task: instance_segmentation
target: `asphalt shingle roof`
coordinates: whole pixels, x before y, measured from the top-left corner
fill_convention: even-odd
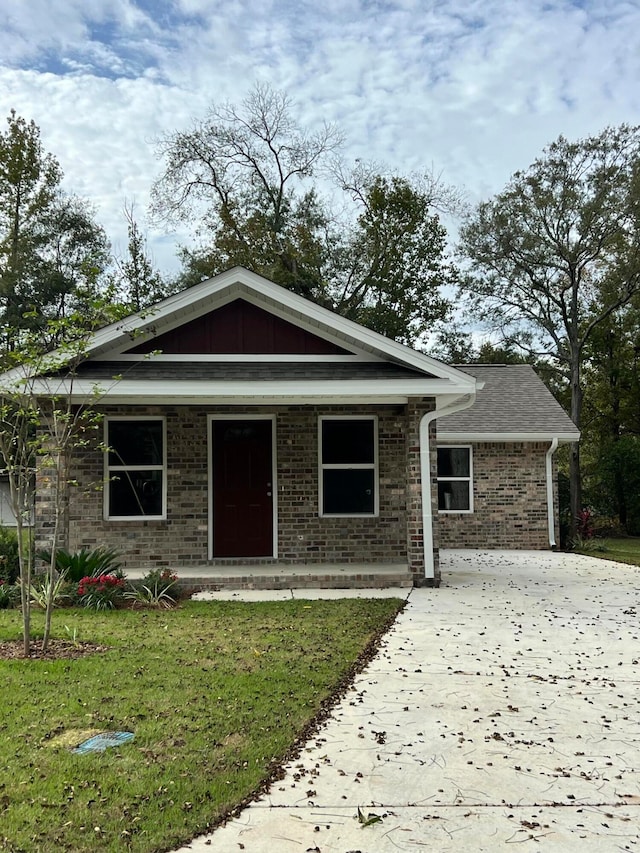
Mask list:
[[[138,362],[108,361],[88,361],[78,367],[78,376],[91,381],[102,382],[120,374],[131,380],[171,381],[176,380],[229,381],[258,381],[315,380],[386,379],[418,377],[429,378],[426,373],[389,362],[356,362],[352,363],[310,362],[207,362],[187,361],[175,362],[150,359]]]
[[[478,391],[475,404],[471,408],[437,419],[438,435],[450,433],[463,434],[484,434],[494,437],[504,434],[542,434],[547,436],[574,434],[578,436],[576,427],[530,365],[455,365],[458,369],[485,383],[484,388]]]

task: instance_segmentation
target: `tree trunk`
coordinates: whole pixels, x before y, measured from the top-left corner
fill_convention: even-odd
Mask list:
[[[31,630],[31,588],[32,574],[30,542],[25,544],[24,528],[20,511],[16,514],[18,545],[19,566],[20,574],[21,604],[23,635],[23,650],[25,658],[30,656]],[[14,508],[20,508],[18,503],[14,503]]]
[[[579,442],[572,442],[570,451],[569,470],[570,505],[569,537],[570,541],[575,539],[578,520],[582,507],[582,485],[580,459],[580,449]],[[580,382],[580,356],[574,351],[571,367],[571,417],[576,427],[580,430],[583,398],[583,393]]]
[[[60,424],[52,414],[50,440],[55,446],[51,448],[54,473],[54,520],[51,544],[51,559],[47,567],[48,587],[48,594],[46,603],[45,622],[42,647],[45,652],[49,644],[53,611],[55,604],[55,588],[57,577],[57,552],[61,545],[61,533],[64,538],[64,545],[68,543],[68,496],[67,459],[63,449],[69,437],[68,426],[63,420]]]

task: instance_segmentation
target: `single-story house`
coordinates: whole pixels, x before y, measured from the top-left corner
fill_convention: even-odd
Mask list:
[[[233,268],[95,333],[72,382],[63,373],[41,377],[38,388],[44,396],[65,392],[80,406],[88,400],[103,414],[102,449],[87,447],[70,459],[69,477],[78,483],[71,493],[64,537],[70,550],[103,545],[120,549],[126,570],[167,566],[196,574],[198,567],[282,566],[403,565],[416,585],[439,584],[438,547],[550,547],[558,517],[552,454],[559,443],[578,439],[575,427],[529,367],[453,367],[387,339],[242,268]],[[40,477],[35,530],[46,531],[51,523],[46,477]]]

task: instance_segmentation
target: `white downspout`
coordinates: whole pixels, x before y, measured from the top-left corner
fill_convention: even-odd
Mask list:
[[[558,446],[558,438],[554,437],[546,454],[546,478],[547,500],[548,524],[548,529],[549,543],[551,548],[556,547],[555,532],[555,519],[554,504],[553,481],[553,465],[552,458],[554,453]]]
[[[425,414],[420,421],[419,432],[420,450],[422,519],[425,579],[430,580],[435,580],[435,568],[433,554],[433,516],[432,509],[429,430],[431,422],[436,419],[468,408],[475,403],[475,392],[471,394]]]

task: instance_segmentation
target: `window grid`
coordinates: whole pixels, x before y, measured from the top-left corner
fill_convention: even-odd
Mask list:
[[[378,462],[378,421],[377,416],[358,415],[337,415],[335,416],[320,416],[318,422],[318,451],[319,473],[319,517],[377,517],[379,513]],[[323,422],[367,421],[372,423],[373,437],[373,462],[359,463],[324,463],[323,458]],[[324,506],[325,497],[324,478],[325,471],[336,471],[334,470],[373,471],[373,512],[337,512],[325,511]]]
[[[437,478],[438,483],[466,483],[468,491],[468,508],[461,509],[451,508],[448,509],[440,506],[440,501],[438,501],[438,509],[439,513],[459,514],[472,514],[474,510],[473,503],[473,457],[471,445],[440,445],[436,450],[467,450],[468,454],[468,475],[449,475],[445,476],[438,473]]]
[[[166,519],[166,483],[167,479],[166,432],[166,418],[155,416],[134,416],[123,415],[106,417],[104,423],[104,434],[105,450],[104,454],[105,476],[104,503],[104,520],[116,521],[162,520]],[[129,422],[133,424],[154,422],[162,424],[162,462],[157,464],[152,463],[144,464],[131,463],[127,464],[117,464],[109,461],[110,436],[109,431],[110,424],[115,422]],[[161,510],[160,514],[149,515],[141,513],[134,515],[119,515],[111,512],[111,483],[118,475],[123,473],[132,474],[143,471],[148,472],[161,471]]]

